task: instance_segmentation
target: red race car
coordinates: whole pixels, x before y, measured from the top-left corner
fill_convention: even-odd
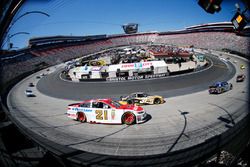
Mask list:
[[[142,107],[129,104],[125,105],[123,105],[116,101],[114,101],[110,99],[92,99],[94,100],[89,100],[78,103],[68,105],[68,108],[67,113],[68,117],[82,122],[100,123],[109,124],[121,124],[126,123],[124,124],[130,125],[136,123],[142,123],[146,121],[147,115],[147,114]]]
[[[243,82],[245,80],[246,76],[243,74],[239,74],[238,76],[237,74],[236,81],[237,82]]]

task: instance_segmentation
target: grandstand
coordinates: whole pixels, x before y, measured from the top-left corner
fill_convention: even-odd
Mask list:
[[[47,37],[31,38],[29,41],[29,45],[30,47],[42,45],[46,45],[59,44],[73,42],[82,42],[90,40],[106,39],[106,35],[94,35],[92,36],[53,36]]]
[[[76,58],[85,56],[89,54],[94,53],[110,48],[140,44],[158,44],[182,46],[192,46],[196,48],[219,50],[233,51],[237,53],[240,53],[245,56],[250,55],[249,44],[250,46],[250,37],[239,35],[233,31],[232,24],[225,22],[218,23],[214,23],[192,26],[188,27],[184,30],[165,32],[154,32],[130,34],[104,35],[86,36],[82,37],[62,36],[56,36],[36,38],[29,39],[29,47],[20,51],[14,52],[15,53],[1,58],[6,60],[2,68],[4,72],[2,75],[2,84],[7,82],[19,75],[26,72],[31,71],[36,69],[36,65],[43,62],[49,66],[50,66]],[[22,61],[18,61],[19,60],[17,54],[22,54]]]

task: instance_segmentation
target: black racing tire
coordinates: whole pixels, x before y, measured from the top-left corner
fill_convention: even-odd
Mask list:
[[[154,104],[161,104],[161,99],[157,98],[154,99]]]
[[[230,90],[232,90],[233,89],[233,85],[231,83],[230,85]]]
[[[131,112],[127,112],[123,114],[122,119],[122,123],[127,124],[125,125],[130,125],[134,124],[136,119],[134,114]]]
[[[132,99],[128,99],[130,100],[127,100],[128,105],[129,104],[133,104],[133,100]]]
[[[85,114],[82,112],[78,112],[77,115],[77,121],[84,122],[86,122],[87,119]]]
[[[220,87],[217,92],[219,94],[221,94],[222,93]]]
[[[221,88],[221,91],[222,93],[226,91],[225,90],[224,88]]]

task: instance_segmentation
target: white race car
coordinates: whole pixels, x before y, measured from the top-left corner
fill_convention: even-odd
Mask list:
[[[33,90],[28,89],[26,90],[25,91],[25,95],[28,97],[35,97],[35,96],[32,91]]]
[[[126,123],[124,124],[130,125],[136,123],[141,123],[145,122],[147,118],[147,114],[142,107],[133,105],[123,105],[116,101],[114,101],[110,99],[98,99],[94,100],[90,100],[79,103],[72,104],[68,105],[67,114],[68,117],[77,120],[81,122],[100,123],[109,124],[121,124]]]

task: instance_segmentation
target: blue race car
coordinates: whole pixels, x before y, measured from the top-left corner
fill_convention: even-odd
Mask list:
[[[230,90],[234,87],[233,86],[231,83],[225,82],[217,82],[213,84],[214,85],[209,86],[209,93],[212,94],[219,94]]]

